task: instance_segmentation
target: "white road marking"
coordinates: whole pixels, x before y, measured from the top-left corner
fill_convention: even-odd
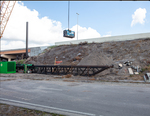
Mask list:
[[[53,90],[60,91],[64,91],[62,89],[50,88],[44,88],[44,90]]]
[[[74,111],[75,110],[70,110],[64,109],[53,107],[45,106],[37,104],[36,104],[25,102],[13,100],[10,99],[0,98],[0,100],[5,101],[13,102],[22,104],[34,106],[38,107],[47,108],[51,109],[56,110],[67,112],[79,114],[90,116],[95,116],[97,115],[89,113]]]

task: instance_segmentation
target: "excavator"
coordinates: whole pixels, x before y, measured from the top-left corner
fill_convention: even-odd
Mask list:
[[[9,19],[15,5],[16,1],[0,1],[0,17],[1,15],[0,24],[0,29],[1,27],[0,36],[0,40],[2,38],[3,34]]]

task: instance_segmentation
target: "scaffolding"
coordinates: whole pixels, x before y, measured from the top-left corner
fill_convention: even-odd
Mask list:
[[[0,29],[1,27],[0,34],[0,40],[1,38],[2,37],[7,24],[13,9],[16,2],[17,1],[0,1],[0,11],[1,9],[0,16]]]

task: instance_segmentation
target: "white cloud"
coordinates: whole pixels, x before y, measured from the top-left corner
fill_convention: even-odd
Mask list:
[[[39,15],[38,11],[34,10],[32,10],[32,11],[25,6],[24,7],[22,3],[16,3],[15,7],[14,8],[10,18],[8,22],[7,27],[4,33],[3,38],[7,39],[12,40],[12,39],[25,41],[26,35],[26,23],[28,20],[29,24],[29,37],[30,41],[37,43],[41,43],[42,44],[46,42],[51,43],[53,43],[55,41],[54,38],[60,38],[60,35],[54,33],[60,33],[62,29],[61,27],[61,23],[58,21],[54,21],[45,17],[44,17],[40,19],[38,16]],[[52,41],[49,41],[50,40]]]
[[[2,38],[1,50],[7,49],[24,48],[25,48],[26,32],[26,23],[28,20],[29,24],[29,47],[51,45],[58,41],[65,41],[72,40],[69,38],[64,38],[63,35],[63,30],[62,25],[60,21],[52,20],[45,16],[46,17],[39,18],[39,14],[37,10],[31,10],[25,6],[24,5],[23,3],[19,1],[18,3],[17,1],[8,22]],[[78,35],[79,39],[83,39],[100,37],[101,35],[95,30],[90,27],[88,28],[78,26],[78,30],[79,34]],[[76,27],[77,25],[74,26],[70,29],[76,32]],[[71,39],[74,40],[76,40],[76,38]]]
[[[110,37],[112,35],[103,35],[103,37]]]
[[[19,48],[23,48],[24,47],[25,49],[25,43],[22,41],[8,41],[2,40],[1,43],[2,48],[13,49]]]
[[[110,37],[112,32],[113,31],[109,31],[109,33],[108,31],[106,35],[103,35],[103,37]]]
[[[144,24],[145,23],[144,19],[146,18],[146,12],[147,12],[145,8],[141,9],[143,8],[140,8],[136,10],[132,16],[132,18],[131,27],[137,23]]]
[[[79,24],[78,26],[78,39],[85,39],[94,38],[101,37],[101,36],[96,30],[91,28],[90,26],[89,28],[81,27]],[[76,32],[75,35],[76,39],[77,37],[77,25],[74,26],[70,29]]]

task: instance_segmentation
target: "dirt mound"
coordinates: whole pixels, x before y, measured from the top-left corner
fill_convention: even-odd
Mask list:
[[[98,49],[96,45],[94,45],[92,49],[92,52],[87,56],[82,59],[78,64],[79,65],[112,65],[113,63],[113,61],[111,57],[107,57],[102,51],[98,51]]]
[[[62,65],[85,65],[83,64],[90,65],[111,65],[113,60],[114,65],[115,64],[122,63],[122,64],[127,61],[132,61],[135,66],[139,65],[139,66],[143,67],[147,66],[150,61],[149,56],[150,58],[150,39],[141,39],[137,40],[122,41],[114,42],[94,43],[93,43],[82,45],[65,45],[57,46],[52,48],[48,48],[48,49],[44,51],[46,53],[43,53],[38,56],[31,57],[27,59],[25,63],[40,64],[54,64],[55,57],[57,57],[57,61],[61,61],[62,59]],[[78,55],[78,54],[80,54],[79,58]]]
[[[37,63],[40,64],[46,64],[53,65],[56,57],[58,58],[55,60],[60,61],[62,61],[61,65],[68,65],[72,64],[77,65],[75,64],[79,63],[80,60],[87,55],[88,55],[88,53],[84,51],[88,51],[88,47],[84,47],[81,45],[63,45],[65,46],[60,46],[54,47],[51,49],[47,48],[50,50],[44,50],[46,51],[45,53],[38,56],[32,57],[33,58],[28,58],[26,62],[24,63],[30,63],[28,62],[35,61],[32,63],[37,64]],[[81,54],[80,58],[78,57],[77,57],[79,53]]]
[[[131,66],[124,66],[124,62],[130,61],[131,62],[133,67],[139,66],[142,70],[145,67],[150,65],[150,38],[146,38],[148,39],[131,40],[125,41],[116,41],[100,43],[92,43],[76,45],[65,45],[57,46],[52,48],[48,48],[48,49],[44,51],[46,53],[43,53],[38,56],[31,57],[27,59],[25,63],[38,64],[50,64],[48,65],[54,64],[55,58],[56,57],[57,57],[57,61],[61,61],[63,62],[59,64],[62,65],[110,65],[114,64],[115,68],[106,70],[101,73],[96,75],[101,77],[105,75],[111,75],[111,77],[115,76],[119,76],[121,79],[121,76],[125,77],[129,77],[130,76],[128,70],[129,67],[131,68]],[[123,66],[122,68],[118,69],[118,64],[122,64]]]
[[[37,56],[32,56],[34,57],[30,57],[23,63],[34,64],[38,64],[37,60]]]

